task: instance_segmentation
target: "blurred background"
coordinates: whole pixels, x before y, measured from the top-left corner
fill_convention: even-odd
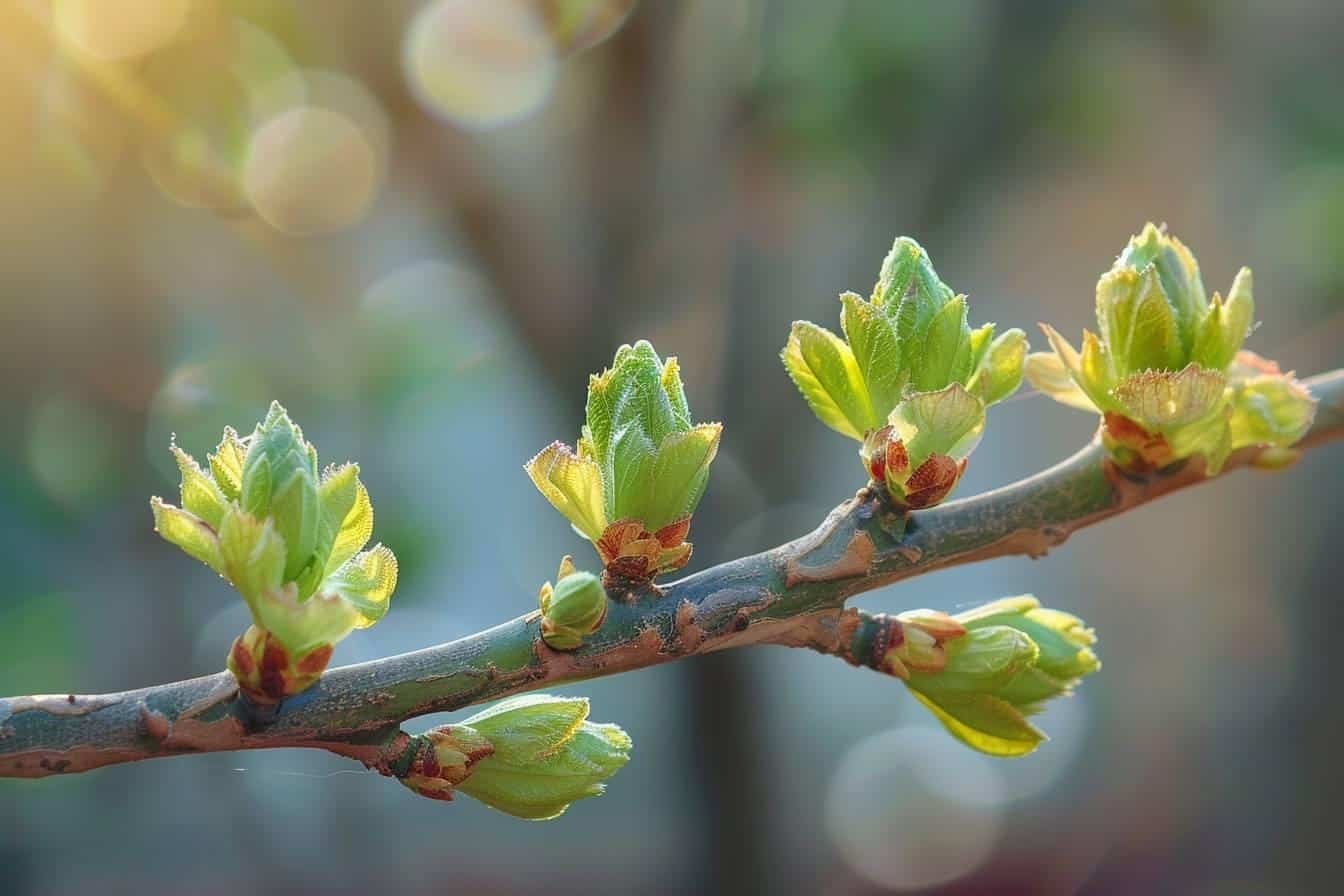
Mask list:
[[[379,513],[376,533],[403,561],[394,613],[338,646],[335,663],[367,660],[453,638],[527,611],[561,553],[587,551],[526,480],[520,465],[549,440],[576,436],[587,379],[622,342],[644,337],[680,359],[695,416],[728,423],[697,525],[692,571],[805,533],[861,482],[852,444],[816,423],[776,360],[795,317],[837,327],[838,291],[867,291],[895,234],[916,235],[980,321],[1027,327],[1047,318],[1072,337],[1090,320],[1094,280],[1146,219],[1164,221],[1199,253],[1207,286],[1225,290],[1239,264],[1253,265],[1263,323],[1250,346],[1305,374],[1344,364],[1344,7],[1334,2],[816,2],[776,0],[0,0],[0,651],[0,693],[116,691],[216,671],[246,612],[224,583],[152,534],[147,496],[175,489],[170,437],[200,457],[228,423],[246,429],[280,398],[329,460],[359,459]],[[1339,879],[1339,686],[1341,449],[1324,447],[1281,476],[1241,474],[1088,530],[1037,563],[1016,557],[927,576],[862,598],[868,609],[955,608],[1027,591],[1096,625],[1105,669],[1042,720],[1053,739],[1023,761],[990,760],[957,745],[891,680],[798,650],[735,651],[569,688],[633,734],[637,750],[607,794],[546,825],[515,821],[467,800],[434,804],[330,755],[297,750],[190,757],[38,781],[0,781],[0,892],[35,893],[872,893],[1315,893]],[[996,487],[1063,457],[1091,435],[1091,419],[1027,395],[997,408],[960,494]]]

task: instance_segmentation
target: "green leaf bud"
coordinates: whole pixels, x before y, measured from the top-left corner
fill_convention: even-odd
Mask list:
[[[540,626],[543,638],[547,645],[556,650],[573,650],[580,646],[584,637],[597,630],[606,618],[608,598],[600,579],[591,573],[575,570],[570,558],[566,556],[562,561],[555,585],[544,583],[539,592],[539,602],[542,614]]]
[[[852,291],[840,295],[843,339],[811,322],[796,321],[781,355],[786,370],[819,420],[837,431],[861,442],[860,459],[874,482],[883,483],[897,504],[905,508],[929,507],[942,501],[955,486],[983,429],[986,407],[1011,395],[1020,386],[1027,349],[1025,333],[1013,328],[994,339],[995,324],[970,329],[966,299],[940,280],[926,252],[913,240],[902,236],[893,243],[868,302]]]
[[[370,626],[385,613],[398,576],[394,554],[381,544],[361,552],[372,532],[373,510],[354,463],[330,468],[318,477],[316,452],[278,404],[272,405],[265,421],[245,440],[228,428],[205,470],[175,444],[172,448],[181,476],[182,508],[151,499],[156,529],[166,539],[212,567],[236,588],[251,611],[254,627],[237,641],[228,661],[246,694],[255,699],[274,701],[311,685],[319,677],[334,644],[356,629]]]
[[[605,781],[627,763],[632,743],[627,734],[616,725],[587,722],[588,702],[581,698],[567,699],[536,695],[511,699],[466,721],[491,743],[494,752],[474,765],[471,773],[459,786],[464,793],[499,810],[529,820],[544,820],[559,816],[576,800],[602,794]]]
[[[244,460],[240,497],[242,507],[255,516],[272,518],[287,548],[285,575],[287,580],[294,580],[313,562],[319,531],[318,471],[316,453],[304,439],[301,431],[278,402],[273,402],[266,418],[257,428],[252,437]]]
[[[912,393],[892,411],[889,424],[869,434],[860,451],[860,459],[873,481],[884,485],[894,502],[901,508],[916,509],[937,505],[949,495],[965,469],[967,459],[982,435],[985,421],[985,405],[958,382],[936,392]]]
[[[608,568],[619,559],[617,574],[628,579],[647,579],[685,564],[691,549],[685,541],[690,519],[707,485],[709,468],[717,452],[722,426],[716,423],[693,424],[675,357],[662,361],[647,341],[619,348],[610,368],[590,378],[585,422],[576,449],[556,441],[524,466],[539,491],[572,523],[574,529],[594,543]]]
[[[1257,401],[1239,397],[1239,351],[1253,324],[1252,274],[1246,267],[1239,271],[1225,302],[1218,294],[1207,300],[1195,256],[1178,240],[1150,224],[1130,242],[1111,270],[1101,276],[1095,293],[1099,336],[1085,331],[1081,354],[1050,327],[1043,325],[1054,353],[1030,355],[1026,362],[1026,377],[1041,391],[1068,405],[1103,414],[1103,442],[1113,461],[1134,473],[1150,472],[1190,457],[1202,457],[1207,474],[1216,474],[1232,451],[1251,445],[1286,448],[1288,438],[1299,438],[1315,407],[1308,395],[1294,390],[1292,378],[1276,370],[1260,372],[1281,396],[1293,396],[1280,406],[1283,414],[1278,424],[1252,422],[1241,403]]]
[[[617,725],[587,722],[589,708],[587,699],[531,695],[508,699],[462,722],[430,733],[433,757],[418,757],[405,784],[423,795],[450,800],[453,787],[500,811],[528,820],[546,820],[562,814],[574,800],[602,794],[605,781],[628,762],[632,741]]]
[[[1048,699],[1069,694],[1080,679],[1101,667],[1092,648],[1096,636],[1075,616],[1041,607],[1034,597],[1024,596],[1000,600],[952,617],[935,639],[939,662],[910,663],[905,644],[913,628],[929,638],[926,616],[900,617],[904,639],[888,650],[908,670],[903,678],[916,697],[959,739],[976,749],[996,755],[1019,755],[1033,750],[1045,736],[1026,719]],[[933,655],[933,649],[924,648],[925,656]]]

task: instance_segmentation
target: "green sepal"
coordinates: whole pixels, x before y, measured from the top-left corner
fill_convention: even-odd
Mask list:
[[[819,420],[842,434],[861,441],[865,432],[880,425],[856,358],[849,345],[828,330],[806,321],[795,321],[781,357],[788,373]]]

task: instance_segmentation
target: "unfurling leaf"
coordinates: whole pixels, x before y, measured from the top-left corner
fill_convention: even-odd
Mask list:
[[[358,554],[372,533],[373,510],[354,463],[331,468],[319,477],[317,452],[279,404],[273,402],[265,420],[244,440],[229,428],[209,460],[209,474],[175,444],[172,448],[181,476],[183,509],[151,500],[156,528],[165,538],[214,568],[236,588],[251,612],[254,626],[235,642],[228,661],[246,695],[257,701],[273,702],[311,685],[320,676],[334,645],[354,628],[369,626],[384,614],[396,582],[397,563],[391,551],[380,545]]]
[[[789,339],[781,355],[785,368],[817,417],[829,427],[852,438],[859,439],[878,424],[857,360],[849,345],[829,331],[805,321],[794,322]]]
[[[903,637],[892,642],[883,667],[902,678],[915,695],[955,737],[979,751],[1002,756],[1021,755],[1034,749],[1046,737],[1026,719],[1050,699],[1069,694],[1078,682],[1101,666],[1092,648],[1096,636],[1075,616],[1041,607],[1033,596],[1009,597],[951,617],[928,610],[899,615]]]
[[[1020,386],[1027,345],[1024,332],[1013,328],[994,339],[994,323],[970,329],[966,299],[940,280],[926,252],[913,240],[902,236],[893,243],[868,302],[850,291],[840,295],[843,339],[811,322],[796,321],[781,356],[787,371],[818,418],[830,428],[861,442],[860,459],[876,483],[885,484],[896,503],[908,509],[936,504],[950,493],[981,430],[986,407],[1011,395]],[[942,412],[937,422],[921,417],[922,427],[912,423],[934,394],[944,401],[951,395],[967,398],[967,429],[957,431],[958,422]],[[924,433],[919,444],[906,444],[920,428]]]
[[[542,451],[524,467],[540,492],[598,549],[608,573],[637,582],[685,565],[692,547],[685,541],[690,519],[707,485],[709,467],[717,452],[722,426],[716,423],[693,424],[675,357],[662,362],[650,344],[643,341],[619,348],[610,368],[590,378],[585,422],[575,450],[557,441]]]
[[[1070,406],[1093,410],[1103,415],[1103,442],[1115,463],[1134,472],[1152,471],[1189,457],[1203,457],[1207,474],[1216,474],[1232,451],[1253,445],[1282,449],[1301,436],[1315,403],[1278,369],[1258,373],[1276,382],[1279,394],[1294,396],[1283,405],[1282,427],[1251,423],[1240,403],[1236,357],[1253,324],[1252,274],[1248,268],[1239,270],[1226,301],[1216,294],[1208,300],[1194,255],[1178,240],[1149,223],[1096,284],[1096,313],[1100,337],[1085,331],[1081,354],[1052,329],[1043,325],[1055,353],[1029,356],[1026,367],[1027,377],[1041,391]]]
[[[425,736],[434,752],[402,781],[412,790],[435,799],[451,799],[454,788],[500,811],[529,820],[547,820],[561,815],[573,801],[602,794],[606,781],[628,762],[632,741],[617,725],[587,722],[588,700],[581,698],[559,698],[542,694],[508,699],[460,723],[433,730]]]

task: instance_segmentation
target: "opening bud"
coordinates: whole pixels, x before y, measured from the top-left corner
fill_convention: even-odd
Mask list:
[[[996,755],[1019,755],[1032,751],[1046,736],[1026,718],[1041,709],[1046,700],[1069,694],[1081,679],[1101,666],[1092,648],[1096,635],[1076,616],[1042,607],[1033,596],[1006,598],[948,618],[942,629],[928,624],[920,615],[911,620],[901,617],[906,642],[914,629],[934,641],[935,647],[904,648],[907,653],[925,660],[917,665],[901,652],[904,644],[889,648],[909,671],[903,678],[912,692],[954,736],[973,748]]]
[[[500,811],[525,819],[544,820],[560,816],[573,801],[602,794],[605,781],[628,762],[632,741],[618,726],[588,722],[589,702],[582,698],[560,698],[547,695],[529,695],[506,700],[456,725],[443,729],[430,755],[422,749],[405,783],[418,793],[438,799],[451,799],[454,788]]]

